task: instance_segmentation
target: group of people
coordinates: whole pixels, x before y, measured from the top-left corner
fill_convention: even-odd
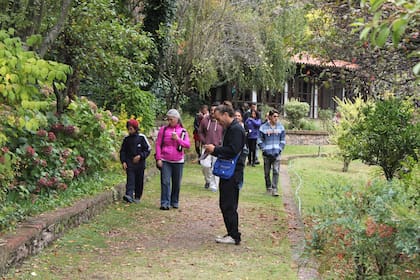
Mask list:
[[[257,162],[257,146],[261,149],[264,160],[264,170],[266,191],[274,196],[278,196],[277,190],[280,165],[280,156],[285,144],[285,129],[278,121],[279,113],[276,109],[268,112],[266,121],[262,123],[258,111],[252,106],[248,111],[235,110],[230,102],[226,101],[221,104],[217,103],[211,104],[210,109],[205,105],[201,106],[200,110],[194,122],[193,138],[195,142],[195,149],[201,165],[205,183],[203,187],[214,192],[219,191],[219,206],[221,210],[227,233],[223,236],[217,236],[216,242],[226,244],[241,244],[241,234],[238,227],[238,209],[239,192],[243,185],[244,168],[247,155],[249,165],[254,166]],[[179,207],[179,196],[185,159],[184,149],[190,149],[190,141],[188,133],[183,126],[179,112],[175,109],[170,109],[166,114],[168,125],[160,126],[155,145],[155,154],[156,166],[160,171],[161,187],[160,210],[176,209]],[[145,136],[139,132],[139,124],[135,119],[131,119],[127,121],[128,136],[124,138],[120,151],[120,160],[127,176],[126,189],[123,199],[128,203],[139,203],[143,192],[145,161],[151,151],[151,147]],[[235,165],[233,175],[229,178],[220,178],[213,174],[213,168],[217,159],[233,159],[236,155],[241,155]]]

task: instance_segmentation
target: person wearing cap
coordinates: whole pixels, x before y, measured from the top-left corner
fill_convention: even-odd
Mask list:
[[[167,126],[162,126],[159,130],[156,141],[155,153],[156,165],[161,170],[161,193],[160,210],[169,210],[171,206],[176,209],[179,207],[179,196],[183,172],[184,160],[184,149],[190,149],[190,142],[188,132],[184,128],[181,121],[181,117],[179,113],[176,109],[171,109],[166,113],[168,124]]]
[[[123,168],[126,172],[127,179],[126,180],[126,189],[124,197],[123,195],[123,200],[129,203],[139,203],[143,194],[144,180],[144,171],[146,164],[146,159],[152,151],[146,136],[142,134],[139,134],[139,125],[138,121],[134,119],[127,120],[126,126],[130,134],[123,139],[120,151],[120,159]]]

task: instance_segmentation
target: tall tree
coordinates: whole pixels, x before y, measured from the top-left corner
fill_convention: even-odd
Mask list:
[[[164,51],[163,60],[160,65],[160,85],[167,85],[164,97],[168,107],[180,106],[190,98],[199,95],[207,95],[211,87],[228,82],[239,82],[241,86],[250,88],[254,86],[260,89],[270,88],[277,89],[282,88],[287,75],[292,75],[292,66],[289,62],[290,54],[289,50],[295,41],[291,39],[294,33],[301,25],[291,24],[291,20],[300,8],[289,4],[288,9],[281,10],[282,5],[289,1],[277,1],[273,4],[256,3],[256,1],[243,1],[239,3],[233,3],[229,1],[196,1],[178,1],[178,6],[175,22],[170,26],[161,26],[161,34],[167,34],[167,40],[168,44]]]

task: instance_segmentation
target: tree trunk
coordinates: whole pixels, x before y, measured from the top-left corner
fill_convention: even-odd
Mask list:
[[[348,172],[349,165],[351,161],[350,159],[346,158],[344,158],[344,165],[342,171],[344,172]]]
[[[45,37],[43,42],[38,52],[39,56],[43,58],[49,48],[53,43],[56,39],[60,33],[62,28],[64,25],[67,18],[68,13],[71,7],[71,4],[73,0],[63,0],[62,3],[61,9],[61,13],[58,19],[58,20],[54,26],[48,33]]]

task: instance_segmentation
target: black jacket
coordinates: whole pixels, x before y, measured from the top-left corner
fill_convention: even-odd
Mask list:
[[[223,142],[222,146],[215,147],[214,152],[211,154],[219,158],[226,159],[231,159],[235,157],[238,153],[242,152],[243,148],[245,144],[245,133],[244,129],[240,123],[239,124],[235,118],[230,125],[230,126],[225,129],[223,137]],[[244,163],[242,160],[238,160],[235,170],[235,174],[238,170],[242,172],[244,167]]]
[[[126,162],[129,166],[133,165],[133,158],[138,155],[140,155],[141,159],[139,164],[142,163],[144,164],[145,159],[148,157],[151,151],[151,148],[145,135],[141,134],[132,134],[134,135],[129,135],[124,138],[120,151],[120,159],[121,163]]]

